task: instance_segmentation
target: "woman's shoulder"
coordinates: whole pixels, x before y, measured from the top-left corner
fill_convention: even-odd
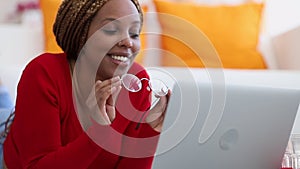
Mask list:
[[[56,53],[58,54],[50,53],[44,53],[36,57],[32,60],[26,65],[25,70],[32,69],[52,69],[54,70],[66,67],[66,64],[68,64],[66,56],[64,53]]]
[[[65,54],[63,53],[56,54],[48,53],[43,53],[32,60],[28,63],[23,71],[22,76],[30,77],[35,76],[43,76],[47,75],[52,77],[54,76],[58,76],[62,75],[62,72],[66,72],[67,69],[68,71],[68,62]]]
[[[32,60],[30,61],[28,65],[35,64],[46,65],[50,65],[54,63],[65,62],[67,61],[66,56],[66,54],[64,53],[44,53],[36,57]]]

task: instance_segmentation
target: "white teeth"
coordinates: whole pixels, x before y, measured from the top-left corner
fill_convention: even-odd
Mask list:
[[[129,58],[128,57],[113,55],[111,55],[112,58],[119,61],[124,62],[128,61]]]

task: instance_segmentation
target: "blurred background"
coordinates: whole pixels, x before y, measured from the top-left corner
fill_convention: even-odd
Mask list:
[[[300,4],[300,0],[140,0],[145,13],[145,23],[144,32],[164,32],[177,27],[175,23],[171,26],[153,12],[168,13],[173,15],[177,15],[200,28],[209,38],[219,54],[224,67],[228,69],[256,69],[285,70],[298,70],[300,67],[299,47],[300,35],[300,12],[299,8]],[[58,52],[61,50],[56,46],[52,31],[52,26],[56,12],[61,0],[0,0],[0,78],[8,88],[14,101],[16,90],[17,82],[24,67],[31,59],[44,52]],[[141,36],[143,45],[143,50],[159,48],[174,53],[189,66],[194,67],[204,67],[200,64],[189,64],[196,62],[188,55],[182,57],[178,51],[173,51],[171,44],[177,49],[176,43],[160,36],[146,36]],[[151,52],[143,52],[138,56],[137,61],[146,66],[183,66],[174,59],[154,50]],[[249,52],[244,55],[244,49],[239,49],[240,46],[247,45],[251,43],[251,52],[257,54],[254,59],[250,60]],[[224,36],[229,31],[231,36],[239,36],[232,39],[232,41],[221,41],[231,39]],[[241,53],[228,54],[225,52],[235,50],[236,49]],[[236,30],[246,36],[235,35]],[[224,23],[219,32],[218,31],[220,23]],[[226,48],[234,45],[238,48]],[[184,35],[188,36],[188,32],[183,32]],[[215,32],[208,32],[211,28]],[[221,16],[212,16],[218,14]],[[257,6],[259,4],[263,6]]]
[[[141,36],[142,48],[141,52],[135,60],[146,67],[190,67],[194,68],[219,67],[229,70],[228,74],[232,75],[231,81],[239,83],[250,83],[257,82],[261,84],[274,84],[292,87],[300,89],[300,17],[300,0],[140,0],[145,14],[144,25]],[[35,57],[45,52],[62,52],[56,44],[52,29],[57,10],[62,0],[0,0],[0,81],[8,90],[13,102],[15,102],[18,82],[25,65]],[[300,109],[293,129],[293,133],[300,133]],[[165,13],[172,17],[165,18]]]

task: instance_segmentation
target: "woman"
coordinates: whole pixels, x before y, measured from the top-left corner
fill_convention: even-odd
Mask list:
[[[14,121],[4,145],[4,160],[8,169],[21,168],[77,168],[81,169],[92,168],[118,169],[137,168],[141,169],[151,168],[151,165],[163,119],[169,93],[165,96],[160,96],[158,104],[152,109],[148,111],[150,104],[149,100],[151,91],[148,84],[148,80],[142,80],[142,89],[137,92],[130,92],[124,88],[124,79],[120,78],[127,73],[136,75],[140,79],[149,79],[145,70],[133,61],[140,48],[139,35],[142,23],[142,14],[140,6],[136,0],[65,0],[59,9],[53,29],[58,43],[65,53],[60,54],[43,54],[29,63],[23,73],[19,82]]]

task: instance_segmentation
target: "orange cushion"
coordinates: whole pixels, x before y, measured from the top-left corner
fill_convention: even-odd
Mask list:
[[[264,4],[250,3],[230,6],[226,5],[212,6],[206,6],[190,3],[182,3],[170,2],[158,0],[154,0],[162,30],[161,42],[164,53],[162,59],[162,66],[180,66],[203,67],[245,68],[258,69],[262,69],[266,67],[263,57],[257,49],[260,30],[260,23]]]
[[[55,37],[53,33],[53,26],[56,16],[59,6],[62,2],[62,0],[40,0],[40,6],[42,11],[44,22],[44,27],[45,45],[45,51],[48,52],[53,52],[55,53],[60,52],[63,50],[57,45]]]

